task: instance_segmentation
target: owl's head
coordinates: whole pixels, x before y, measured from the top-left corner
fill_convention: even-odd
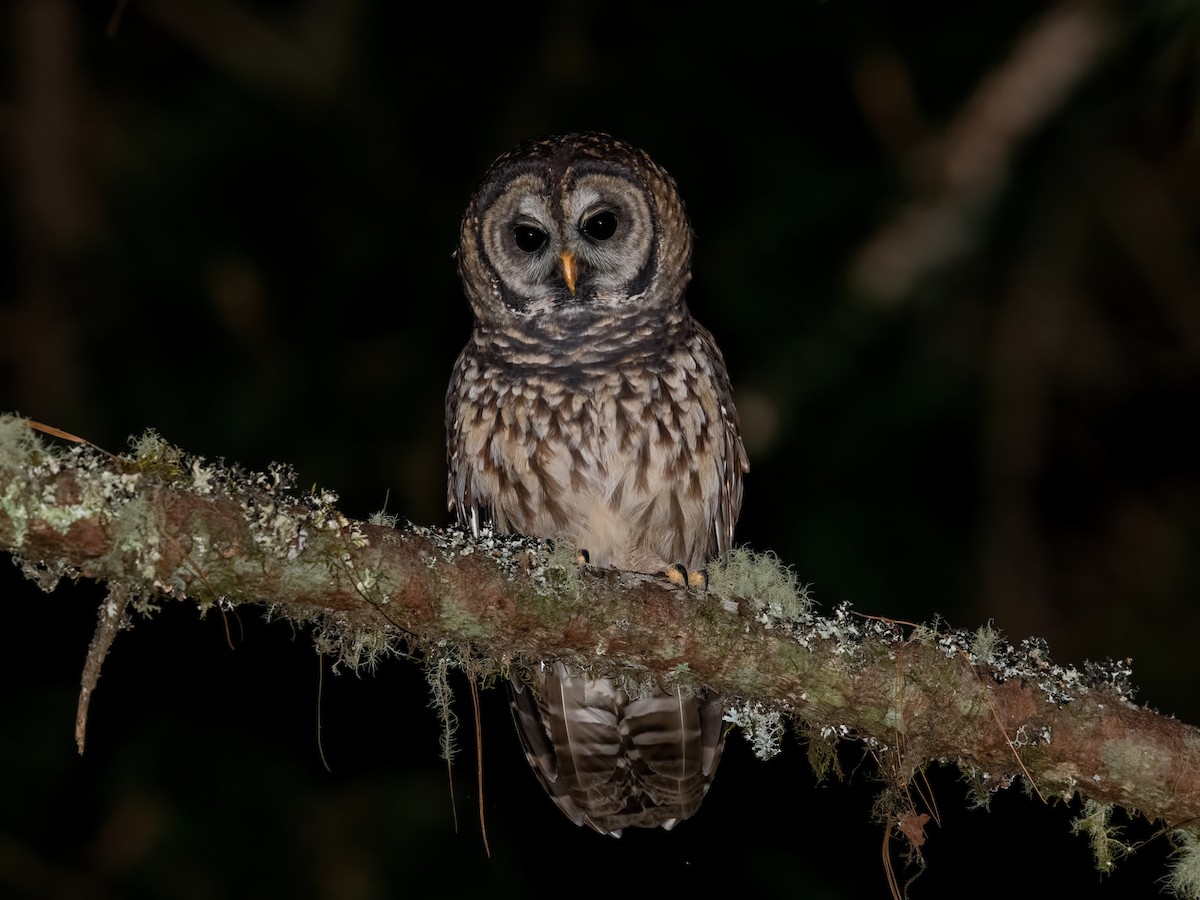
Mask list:
[[[674,180],[640,150],[602,133],[571,133],[524,142],[495,161],[478,187],[464,216],[458,252],[460,274],[476,317],[483,323],[496,324],[540,320],[559,328],[629,312],[664,310],[682,305],[684,288],[690,276],[691,232]]]

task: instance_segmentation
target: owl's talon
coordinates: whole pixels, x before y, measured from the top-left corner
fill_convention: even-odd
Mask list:
[[[581,566],[586,566],[590,564],[590,555],[588,550],[581,548],[577,549],[576,560],[577,565]]]
[[[669,565],[666,571],[667,578],[674,584],[681,587],[699,588],[706,591],[708,583],[707,569],[702,568],[698,570],[690,571],[680,563]]]

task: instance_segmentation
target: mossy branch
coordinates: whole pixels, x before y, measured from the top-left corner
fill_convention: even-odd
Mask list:
[[[1037,640],[1015,648],[988,628],[974,634],[900,625],[843,608],[818,616],[791,574],[772,557],[739,552],[712,573],[708,591],[686,590],[650,575],[577,568],[572,551],[518,538],[472,537],[458,530],[354,521],[337,511],[332,493],[297,494],[285,466],[255,474],[185,455],[150,433],[120,458],[83,445],[50,445],[18,417],[0,417],[0,544],[45,588],[65,576],[106,582],[110,590],[83,687],[92,688],[115,621],[124,611],[178,600],[210,606],[261,603],[275,616],[313,625],[318,647],[351,667],[372,663],[382,654],[402,647],[433,662],[449,659],[478,675],[502,673],[515,664],[555,658],[587,670],[639,682],[703,684],[728,698],[730,718],[750,733],[763,756],[777,749],[780,712],[809,736],[813,758],[829,759],[828,746],[842,738],[864,741],[898,798],[912,777],[931,762],[954,762],[983,795],[1023,778],[1042,798],[1080,796],[1097,804],[1120,806],[1170,827],[1191,829],[1200,818],[1200,730],[1131,703],[1126,665],[1109,664],[1080,671],[1055,665]],[[891,825],[913,820],[899,805],[886,811]]]

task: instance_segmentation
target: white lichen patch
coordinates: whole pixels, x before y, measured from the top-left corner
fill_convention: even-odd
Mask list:
[[[836,725],[825,725],[820,728],[818,733],[822,739],[827,741],[848,739],[853,735],[853,730],[848,725],[842,724]]]
[[[7,435],[11,437],[14,420],[27,435],[27,440],[17,441],[1,450],[0,475],[4,475],[5,489],[0,498],[0,506],[16,527],[16,546],[23,542],[30,523],[36,522],[63,534],[76,522],[99,515],[102,521],[110,520],[122,506],[136,495],[140,476],[135,472],[116,472],[104,467],[104,462],[96,452],[81,446],[73,447],[64,454],[71,458],[71,466],[88,472],[88,477],[77,480],[82,491],[78,499],[71,501],[61,498],[56,478],[62,469],[61,462],[52,450],[45,447],[22,421],[5,417],[2,421]],[[24,465],[9,453],[23,448],[35,462],[30,464],[26,458]]]
[[[1011,736],[1007,743],[1011,748],[1016,749],[1037,745],[1039,742],[1041,732],[1037,732],[1031,729],[1027,723],[1022,723]]]
[[[412,533],[432,540],[442,561],[452,562],[461,557],[479,554],[491,559],[509,579],[528,578],[539,593],[550,593],[556,590],[550,574],[551,569],[558,570],[560,576],[564,574],[561,562],[552,562],[550,557],[557,552],[553,542],[516,535],[498,535],[489,524],[482,524],[476,537],[469,530],[456,526],[436,527],[412,526]],[[431,557],[425,561],[431,568],[438,564],[439,558]],[[578,564],[572,564],[573,569],[578,570]]]
[[[358,523],[353,523],[334,508],[339,497],[332,491],[314,489],[307,497],[298,498],[290,494],[296,479],[294,471],[288,466],[272,462],[266,473],[243,474],[235,470],[224,473],[228,491],[240,501],[255,544],[266,553],[282,559],[295,560],[308,546],[309,529],[345,532],[353,547],[365,546],[367,542]]]
[[[339,616],[335,618],[324,618],[319,621],[314,633],[314,646],[318,653],[332,660],[331,670],[335,675],[343,665],[353,672],[364,670],[373,672],[380,661],[387,656],[400,653],[395,637],[383,629],[357,628],[352,626],[344,617]]]
[[[767,760],[780,753],[784,729],[782,714],[779,710],[766,707],[762,704],[747,701],[739,707],[734,707],[726,711],[723,720],[737,726],[751,745],[756,756],[762,760]]]
[[[212,494],[214,489],[215,470],[205,465],[203,459],[196,458],[191,461],[192,490],[199,496],[208,496]]]
[[[367,520],[369,524],[384,528],[393,529],[397,528],[401,522],[400,516],[389,514],[381,510],[371,514]]]
[[[112,516],[115,549],[131,559],[133,569],[143,580],[152,581],[157,576],[157,565],[162,558],[161,547],[162,535],[154,519],[154,511],[144,497],[131,497],[122,509],[120,516]]]
[[[1086,661],[1082,670],[1055,662],[1050,655],[1048,644],[1043,638],[1026,638],[1016,647],[989,623],[973,633],[962,630],[918,629],[917,636],[934,644],[948,657],[962,657],[972,664],[988,668],[999,681],[1015,679],[1035,684],[1052,704],[1061,705],[1072,702],[1096,688],[1103,687],[1125,702],[1132,702],[1136,693],[1132,680],[1131,660],[1105,660],[1097,662]]]
[[[813,640],[831,641],[837,655],[853,656],[863,639],[864,633],[864,620],[854,614],[852,605],[848,602],[843,602],[836,607],[830,617],[814,617],[810,625],[797,639],[805,646],[811,646]]]
[[[14,546],[20,548],[23,544],[27,535],[29,513],[24,503],[20,502],[20,487],[14,479],[6,479],[7,483],[0,495],[0,510],[12,524],[13,530],[12,541]]]

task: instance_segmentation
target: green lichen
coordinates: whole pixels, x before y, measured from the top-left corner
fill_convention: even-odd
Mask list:
[[[37,433],[30,428],[25,419],[18,416],[3,414],[0,418],[0,473],[9,478],[21,471],[32,459],[36,466],[47,452]]]
[[[446,631],[458,638],[474,641],[491,639],[494,634],[494,628],[468,609],[451,601],[447,601],[443,604],[439,614],[439,618]]]
[[[36,434],[26,423],[24,419],[16,416],[2,415],[0,419],[0,484],[4,485],[0,491],[0,510],[12,524],[11,545],[18,548],[24,543],[30,520],[30,511],[23,493],[28,481],[30,461],[37,467],[45,457],[46,451]]]
[[[837,736],[827,731],[810,728],[805,728],[808,761],[818,780],[823,781],[826,777],[831,776],[839,780],[843,779],[843,774],[837,752]]]
[[[114,550],[131,561],[130,570],[147,581],[155,580],[158,564],[161,559],[161,530],[154,518],[154,507],[145,497],[134,497],[123,504],[120,516],[115,518],[113,538]]]
[[[1109,823],[1114,806],[1089,799],[1084,801],[1082,813],[1072,824],[1072,834],[1086,834],[1094,856],[1097,870],[1104,874],[1113,871],[1117,860],[1131,852],[1131,848],[1120,840],[1121,829]]]
[[[972,636],[970,647],[974,657],[978,660],[986,661],[990,659],[998,644],[1002,639],[1001,633],[993,627],[991,620],[976,630]]]
[[[11,547],[20,549],[33,522],[64,534],[78,521],[94,518],[105,524],[125,515],[126,507],[135,496],[140,475],[135,472],[111,471],[98,452],[80,445],[64,450],[46,446],[24,419],[13,416],[0,416],[0,505],[0,509],[12,524]],[[61,498],[55,478],[66,464],[86,472],[87,476],[76,481],[81,493],[73,502]],[[118,549],[122,552],[141,548],[121,545],[118,540]]]
[[[963,760],[959,762],[959,769],[969,788],[966,800],[969,809],[986,811],[990,810],[992,796],[992,792],[985,778],[985,772],[967,761]]]
[[[1167,878],[1167,887],[1173,893],[1184,900],[1200,900],[1200,834],[1190,829],[1181,828],[1171,832],[1170,838],[1173,845],[1173,852],[1170,864],[1170,873]]]
[[[743,598],[749,600],[757,619],[768,628],[779,624],[794,625],[800,623],[811,613],[812,603],[806,586],[799,583],[793,571],[782,563],[774,553],[756,553],[746,548],[735,548],[729,552],[724,560],[709,567],[708,591],[721,599],[730,600]]]
[[[136,471],[149,475],[155,475],[171,482],[183,475],[184,470],[185,452],[164,440],[154,429],[147,429],[141,436],[128,440],[133,453],[130,461]]]
[[[1106,777],[1118,780],[1137,779],[1145,768],[1145,760],[1153,758],[1158,746],[1149,736],[1128,733],[1123,737],[1112,737],[1104,741],[1100,748],[1100,758],[1106,770]]]
[[[453,695],[449,682],[449,672],[451,668],[461,667],[462,661],[456,652],[449,650],[432,658],[426,664],[425,675],[432,694],[430,706],[437,714],[442,727],[439,741],[442,758],[448,763],[452,762],[453,758],[457,751],[457,736],[458,720],[453,710]]]
[[[369,524],[385,528],[394,529],[398,526],[400,520],[398,516],[386,513],[382,510],[371,514],[367,520]]]
[[[388,656],[399,653],[396,639],[384,629],[352,627],[345,619],[322,617],[314,631],[314,646],[319,654],[332,660],[332,670],[336,672],[342,665],[355,672],[363,670],[374,672],[379,662]]]
[[[549,553],[544,566],[546,582],[562,592],[576,599],[580,597],[582,589],[581,560],[579,550],[565,542],[558,542]]]

